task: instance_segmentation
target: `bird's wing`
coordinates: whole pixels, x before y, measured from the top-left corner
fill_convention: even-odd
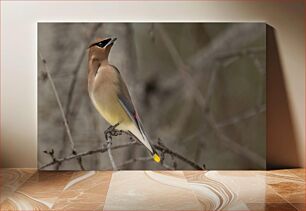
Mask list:
[[[119,80],[120,80],[119,84],[120,90],[118,95],[119,103],[121,104],[125,111],[137,127],[138,130],[135,131],[135,134],[133,134],[133,130],[129,131],[141,142],[149,149],[153,156],[154,161],[158,163],[161,161],[161,160],[158,154],[150,142],[147,137],[148,137],[144,130],[144,128],[136,111],[133,104],[129,93],[126,85],[119,73]],[[143,140],[140,140],[136,134],[140,134]]]
[[[135,124],[137,127],[144,141],[148,142],[152,149],[152,151],[154,151],[152,146],[148,139],[147,140],[147,135],[144,130],[144,128],[138,115],[135,109],[133,104],[129,93],[125,83],[121,77],[122,76],[119,76],[119,80],[121,80],[119,84],[120,84],[120,90],[118,95],[119,101],[122,106],[128,115]]]
[[[135,109],[129,93],[129,92],[125,83],[121,77],[120,75],[119,78],[120,82],[119,84],[120,90],[118,96],[120,104],[121,104],[126,112],[133,122],[135,122],[140,131],[143,132],[143,128],[139,118]]]

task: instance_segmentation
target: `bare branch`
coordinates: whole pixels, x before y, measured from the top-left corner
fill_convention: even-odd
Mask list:
[[[137,158],[132,158],[126,161],[119,165],[118,166],[119,170],[120,169],[123,167],[132,163],[141,161],[144,162],[152,160],[152,157],[139,157]],[[170,166],[171,165],[168,165],[164,163],[160,163],[160,165],[164,167],[165,169],[170,170],[175,170],[175,168]],[[105,170],[109,170],[111,169],[107,169]]]
[[[68,135],[71,146],[72,149],[75,150],[74,142],[73,141],[70,130],[65,114],[63,108],[62,104],[58,95],[58,93],[55,86],[49,70],[47,64],[46,60],[45,60],[41,54],[40,52],[39,55],[44,65],[44,71],[42,70],[40,70],[44,73],[46,73],[48,78],[51,85],[52,90],[55,96],[58,106],[60,110],[61,115],[64,123],[67,134]]]
[[[153,24],[150,30],[153,34],[155,29],[159,32],[161,38],[168,50],[172,59],[177,67],[181,79],[174,77],[172,84],[177,84],[177,80],[185,80],[189,96],[205,110],[209,105],[210,98],[213,94],[215,87],[215,82],[219,67],[224,67],[242,57],[247,56],[252,59],[259,72],[262,72],[264,77],[264,67],[260,59],[256,55],[266,50],[261,48],[247,49],[240,49],[258,38],[262,34],[262,30],[256,30],[258,26],[254,26],[251,24],[240,24],[229,27],[215,39],[188,60],[183,60],[167,32],[158,23],[156,28]],[[75,159],[79,162],[81,168],[84,169],[82,162],[81,157],[96,153],[103,153],[107,151],[113,170],[121,169],[119,167],[135,162],[152,160],[152,157],[145,157],[131,158],[117,167],[112,154],[112,150],[118,149],[118,146],[128,147],[132,145],[138,146],[139,144],[134,142],[124,145],[112,146],[112,139],[106,137],[106,143],[101,148],[81,153],[76,152],[70,129],[73,134],[74,122],[68,123],[69,117],[79,109],[74,103],[76,97],[75,89],[77,89],[78,79],[80,68],[84,60],[86,51],[84,50],[80,55],[79,59],[73,72],[67,100],[64,109],[59,98],[49,71],[45,70],[47,78],[51,78],[50,82],[62,115],[65,126],[64,135],[64,142],[66,146],[69,142],[65,141],[68,137],[74,154],[61,159],[54,157],[54,150],[52,154],[48,153],[52,158],[52,162],[45,165],[42,168],[56,164],[58,166],[62,163],[68,160]],[[265,110],[265,106],[256,108],[234,116],[224,121],[217,123],[210,111],[204,112],[203,119],[213,130],[217,135],[219,141],[223,143],[231,150],[257,163],[262,164],[262,158],[230,138],[221,128],[230,125],[235,124],[242,120],[250,118]],[[160,164],[168,169],[176,169],[177,165],[176,158],[186,163],[196,169],[205,169],[205,168],[177,153],[173,151],[160,142],[155,146],[161,153],[162,161]],[[180,115],[179,128],[184,128],[186,122],[185,120],[193,109],[193,100],[184,109]],[[209,73],[207,87],[205,93],[199,87],[203,77],[199,77],[208,69]],[[93,27],[90,38],[95,34],[99,27],[99,25]],[[163,162],[167,158],[171,158],[172,164],[168,165]],[[40,54],[46,70],[46,61]],[[242,39],[237,39],[238,35]],[[130,134],[124,133],[125,134],[131,137]],[[186,97],[189,97],[186,92]],[[262,102],[257,103],[262,105]]]
[[[46,151],[43,151],[44,153],[49,155],[53,161],[57,161],[57,160],[54,155],[54,149],[49,150],[51,151],[44,150]]]
[[[266,106],[264,103],[263,105],[257,106],[254,108],[248,110],[243,113],[237,115],[230,118],[219,123],[216,123],[216,127],[219,128],[221,128],[230,125],[235,124],[243,120],[248,119],[252,117],[257,115],[258,114],[263,112],[266,111]]]
[[[203,78],[198,76],[198,81],[194,80],[188,71],[192,70],[192,67],[187,65],[180,56],[174,44],[166,32],[161,25],[157,25],[156,29],[159,33],[177,67],[187,84],[193,89],[192,95],[198,104],[205,110],[208,104],[209,98],[213,94],[215,81],[217,72],[220,66],[224,68],[231,63],[227,63],[226,66],[219,61],[223,59],[233,57],[238,58],[245,55],[252,55],[256,53],[264,52],[265,48],[239,49],[244,45],[253,41],[262,35],[262,30],[257,30],[260,26],[252,24],[239,24],[232,27],[218,37],[207,47],[201,50],[189,60],[190,64],[193,64],[193,67],[199,70],[203,69],[205,67],[214,67],[211,73],[205,98],[196,86],[197,82]],[[208,116],[206,111],[204,113],[203,118],[214,130],[215,132],[225,145],[234,152],[243,156],[262,166],[263,166],[263,159],[259,156],[245,147],[232,140],[219,129],[214,121],[212,115]],[[244,34],[250,34],[250,32],[255,32],[250,36],[243,36],[243,39],[237,39],[237,35]],[[230,52],[226,54],[222,53],[224,48],[230,49]],[[183,111],[183,117],[187,116]]]
[[[78,74],[80,71],[81,66],[85,58],[87,45],[86,47],[85,45],[84,48],[76,63],[76,65],[72,73],[72,79],[69,88],[68,94],[68,98],[66,102],[65,108],[65,112],[67,119],[70,119],[71,111],[70,111],[71,109],[72,101],[76,85],[78,77]],[[97,23],[90,32],[88,40],[86,43],[89,43],[90,41],[95,35],[100,27],[101,27],[102,23]],[[66,138],[66,133],[64,133],[63,135],[64,145],[66,142],[65,143]],[[81,161],[79,161],[81,168],[82,166]]]
[[[251,56],[251,55],[255,56],[257,54],[265,53],[266,49],[263,45],[263,47],[255,47],[240,49],[233,49],[226,52],[222,52],[217,54],[216,57],[216,59],[222,60],[227,59],[231,57],[233,57],[240,56],[238,57],[245,56]]]
[[[185,64],[174,44],[167,33],[166,32],[161,24],[157,24],[156,29],[159,33],[161,38],[165,44],[173,60],[181,74],[181,77],[186,81],[186,85],[191,89],[192,89],[194,93],[198,96],[195,100],[198,101],[199,104],[204,105],[206,100],[203,96],[200,90],[195,86],[195,82],[189,72],[191,71],[191,67]]]
[[[82,158],[80,157],[81,158],[77,158],[78,163],[81,169],[81,170],[85,170],[84,166],[83,165]],[[75,151],[75,150],[71,153],[75,155],[78,153]]]
[[[159,151],[164,151],[164,153],[166,153],[176,157],[182,161],[189,164],[191,166],[198,170],[204,170],[204,168],[192,161],[191,161],[183,156],[171,150],[162,143],[161,139],[159,139],[158,144],[159,145],[154,145],[156,149],[161,150]]]
[[[91,150],[85,152],[79,153],[75,155],[71,155],[63,158],[54,160],[51,162],[40,167],[40,169],[43,169],[47,167],[55,164],[60,162],[61,163],[70,160],[75,159],[86,156],[91,155],[97,153],[103,153],[107,151],[108,147],[104,144],[103,146],[97,149]],[[126,147],[133,145],[138,145],[138,143],[136,142],[130,142],[128,143],[115,146],[111,146],[111,149],[114,150]]]
[[[206,67],[209,67],[214,60],[215,60],[216,56],[224,52],[228,52],[229,50],[238,49],[254,41],[264,34],[264,30],[261,30],[264,25],[265,24],[261,25],[249,23],[238,23],[240,24],[235,24],[227,29],[213,40],[209,45],[200,50],[194,55],[188,59],[188,63],[192,65],[196,70],[201,71]]]
[[[73,73],[73,78],[69,88],[67,104],[66,102],[65,110],[68,117],[70,114],[70,106],[72,102],[72,98],[74,93],[75,86],[76,88],[77,77],[80,70],[81,65],[85,57],[86,51],[87,46],[84,46],[84,49],[81,54],[79,58],[75,68],[74,69],[72,75]],[[99,23],[94,26],[89,36],[89,39],[87,43],[91,42],[90,41],[94,36],[100,27],[101,27],[102,23]]]
[[[107,143],[107,148],[108,156],[109,156],[112,167],[112,168],[114,171],[118,170],[117,166],[116,165],[112,154],[111,147],[112,143],[112,139],[111,136],[108,136],[106,141]]]
[[[39,55],[44,65],[44,70],[41,69],[42,72],[46,74],[51,85],[52,90],[54,94],[60,111],[65,127],[71,146],[73,155],[74,154],[76,154],[75,145],[73,140],[72,137],[69,125],[65,114],[63,108],[62,104],[57,91],[53,80],[47,65],[47,61],[44,58],[40,52]],[[84,169],[84,167],[83,167],[81,158],[79,158],[78,161],[80,166],[83,171]]]
[[[68,157],[58,159],[58,158],[55,159],[51,162],[42,166],[40,169],[43,169],[49,166],[67,161],[73,159],[77,159],[79,158],[97,153],[103,153],[108,151],[109,149],[114,150],[131,146],[141,146],[143,145],[138,142],[133,140],[134,141],[132,141],[128,143],[114,146],[108,146],[108,143],[104,144],[101,148],[84,152],[74,155],[66,156]],[[154,144],[153,146],[162,153],[171,155],[173,157],[177,158],[186,163],[192,167],[199,170],[203,170],[205,165],[202,167],[194,162],[188,159],[182,155],[174,151],[162,144],[160,138],[158,144]],[[168,165],[163,162],[159,163],[161,165],[167,169],[171,169],[172,170],[176,169],[176,163],[172,157],[172,160],[174,164],[174,166],[173,167]],[[128,133],[124,132],[118,135],[120,135],[125,134],[129,136],[131,141],[131,137],[133,137]],[[141,158],[132,158],[136,161],[140,160],[142,159],[144,162],[144,159]],[[118,170],[118,168],[116,165],[112,168]],[[123,163],[119,166],[126,165],[128,165]],[[152,156],[151,158],[147,160],[152,160]]]
[[[208,98],[203,96],[203,95],[198,87],[197,88],[196,82],[193,78],[190,73],[193,69],[188,65],[186,64],[180,55],[175,45],[168,34],[164,29],[162,25],[161,24],[157,24],[155,28],[159,34],[166,47],[169,52],[172,59],[180,73],[181,78],[185,81],[185,85],[189,88],[184,90],[188,90],[188,94],[186,93],[186,97],[191,97],[200,105],[204,111],[206,107],[208,102]],[[185,124],[185,120],[193,110],[193,104],[190,103],[186,106],[184,106],[183,111],[181,111],[177,118],[177,126],[173,129],[172,133],[176,133],[179,131],[181,131]],[[190,96],[190,92],[191,93],[193,94]],[[213,74],[214,76],[214,71]]]
[[[250,150],[248,148],[241,145],[235,141],[229,138],[221,129],[217,127],[214,118],[211,116],[213,115],[207,115],[206,118],[206,120],[214,130],[216,132],[215,133],[219,139],[216,139],[222,141],[223,144],[229,149],[237,154],[241,155],[246,158],[250,160],[255,163],[264,168],[265,166],[265,159],[262,158],[262,157]]]

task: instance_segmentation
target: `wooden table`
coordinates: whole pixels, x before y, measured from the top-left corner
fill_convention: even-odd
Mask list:
[[[305,169],[299,169],[267,171],[153,171],[138,171],[100,172],[96,171],[58,172],[37,171],[36,169],[1,169],[1,210],[47,210],[51,209],[56,210],[219,210],[301,210],[305,210]]]

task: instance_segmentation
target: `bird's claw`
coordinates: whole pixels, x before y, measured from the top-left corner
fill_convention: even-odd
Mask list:
[[[123,131],[121,130],[117,130],[116,127],[120,124],[118,123],[114,125],[112,125],[106,129],[104,133],[105,135],[106,140],[111,139],[111,137],[116,136],[122,135]]]

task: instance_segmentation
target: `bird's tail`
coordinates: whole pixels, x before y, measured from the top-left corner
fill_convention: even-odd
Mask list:
[[[129,132],[147,148],[150,152],[153,157],[154,161],[158,163],[161,161],[160,157],[152,145],[149,141],[146,134],[144,132],[142,127],[141,125],[138,129],[135,125],[133,125],[129,128]]]

